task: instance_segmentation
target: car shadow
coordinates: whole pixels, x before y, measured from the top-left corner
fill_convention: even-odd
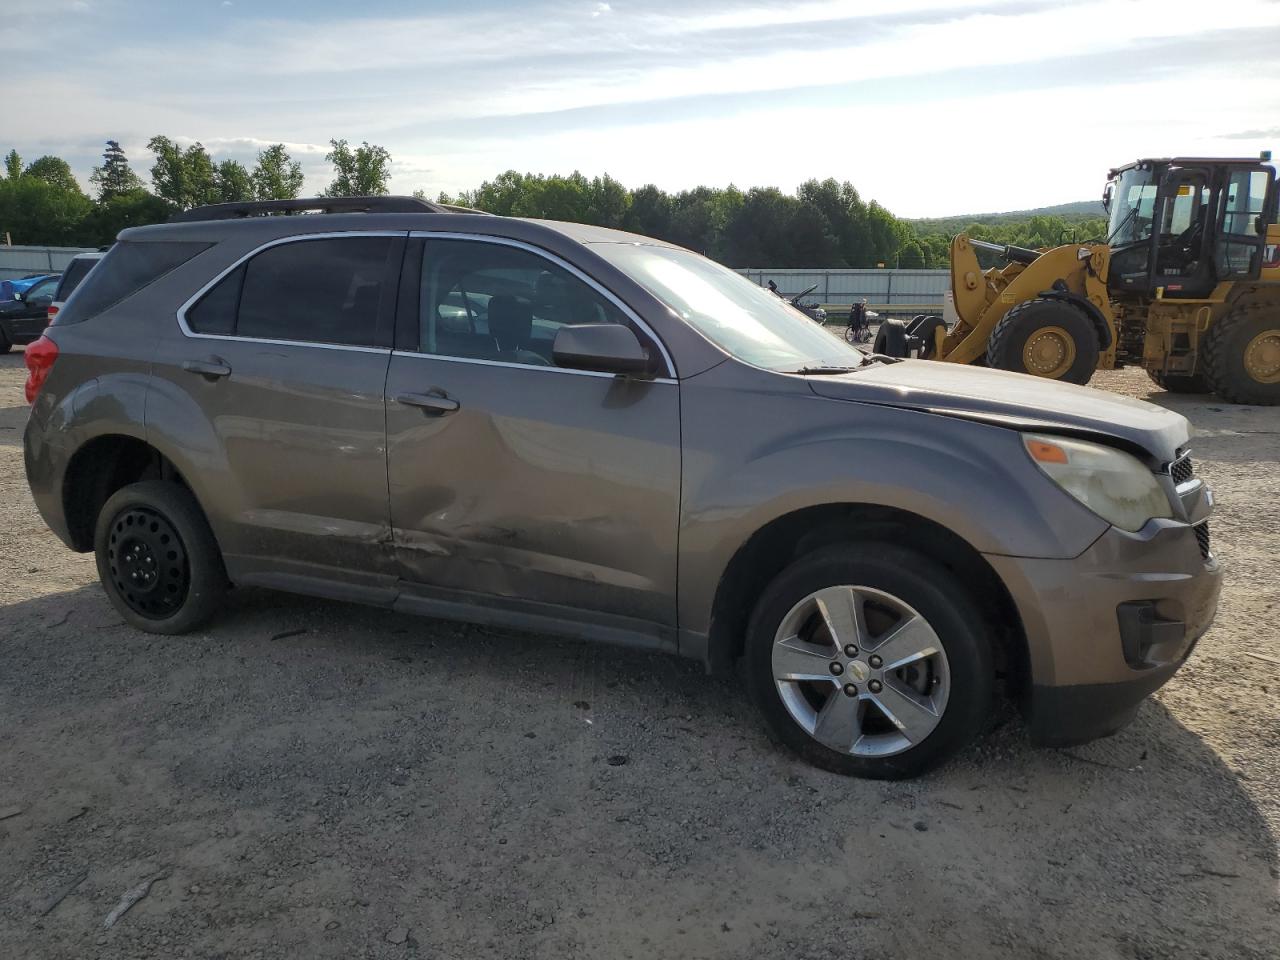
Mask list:
[[[958,760],[917,782],[881,783],[845,779],[808,767],[770,742],[736,683],[706,677],[699,665],[666,656],[404,616],[374,609],[252,590],[234,592],[214,624],[190,637],[158,637],[127,628],[94,584],[0,606],[0,807],[21,810],[0,823],[0,938],[77,955],[101,950],[102,919],[125,891],[154,872],[167,875],[108,936],[115,951],[165,938],[200,955],[285,946],[299,955],[354,956],[403,926],[425,953],[466,956],[775,956],[916,954],[946,944],[949,955],[996,957],[1262,956],[1278,935],[1275,842],[1253,784],[1160,702],[1148,702],[1132,725],[1110,740],[1068,750],[1033,750],[1013,713]],[[85,877],[44,919],[38,914],[84,872]]]

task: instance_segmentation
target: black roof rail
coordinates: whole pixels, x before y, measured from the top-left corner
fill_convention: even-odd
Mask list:
[[[460,205],[444,203],[437,203],[437,206],[441,207],[445,212],[486,216],[495,216],[491,212],[485,211]]]
[[[222,203],[199,206],[176,214],[169,218],[168,223],[237,219],[275,214],[372,212],[389,213],[435,213],[450,212],[448,206],[410,196],[369,196],[365,197],[322,197]]]

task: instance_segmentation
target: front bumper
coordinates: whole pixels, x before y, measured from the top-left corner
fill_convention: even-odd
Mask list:
[[[1020,614],[1027,642],[1029,676],[1023,705],[1033,741],[1044,745],[1082,742],[1115,732],[1131,718],[1143,700],[1171,678],[1214,619],[1223,573],[1215,557],[1202,555],[1194,526],[1170,520],[1153,520],[1136,535],[1112,528],[1074,560],[1034,559],[987,555],[987,559],[1006,585]]]

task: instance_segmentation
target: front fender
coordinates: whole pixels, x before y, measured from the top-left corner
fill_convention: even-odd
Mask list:
[[[1016,430],[905,409],[827,399],[784,389],[764,395],[723,391],[694,378],[682,387],[682,415],[684,455],[679,572],[680,629],[703,635],[709,630],[714,595],[728,563],[756,532],[777,519],[806,508],[838,504],[890,507],[930,520],[955,533],[981,554],[1062,558],[1078,556],[1107,529],[1107,524],[1061,491],[1037,469],[1026,454]],[[749,414],[721,408],[745,400],[753,406]],[[734,421],[748,426],[737,431],[725,427]]]

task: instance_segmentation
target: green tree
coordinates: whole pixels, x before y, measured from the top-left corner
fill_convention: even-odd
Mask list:
[[[897,259],[897,266],[903,269],[922,269],[926,267],[927,261],[927,255],[923,246],[917,240],[911,239],[901,247]]]
[[[652,184],[648,184],[632,192],[630,205],[624,217],[623,226],[628,231],[664,239],[669,235],[672,213],[672,199],[669,194]]]
[[[93,209],[92,201],[79,190],[71,191],[52,185],[40,178],[21,176],[0,180],[0,235],[8,232],[15,244],[70,246],[83,244],[83,224]]]
[[[387,195],[390,176],[391,155],[385,148],[365,142],[360,146],[352,149],[346,140],[330,140],[332,151],[326,155],[326,161],[334,166],[335,178],[324,192],[326,196],[334,197]]]
[[[166,136],[155,136],[148,143],[148,149],[157,157],[151,171],[155,194],[181,210],[219,201],[220,197],[212,158],[200,142],[196,142],[184,150]]]
[[[9,153],[5,156],[4,162],[7,179],[12,181],[20,178],[22,174],[22,162],[21,158],[15,149],[11,149]]]
[[[96,205],[85,221],[82,244],[98,246],[110,244],[114,241],[118,233],[126,228],[164,222],[177,211],[173,205],[140,187],[116,194]]]
[[[98,188],[98,203],[104,203],[116,196],[143,188],[142,182],[130,167],[126,156],[118,141],[108,140],[103,156],[103,166],[94,168],[89,180]]]
[[[63,159],[47,154],[28,164],[23,174],[26,177],[35,177],[59,189],[71,192],[82,193],[79,183],[74,176],[68,163]]]
[[[277,143],[259,152],[256,165],[252,173],[252,178],[256,199],[263,200],[297,198],[303,186],[304,180],[301,163],[292,160],[284,144]]]
[[[632,202],[632,195],[621,183],[611,177],[607,173],[592,180],[586,189],[587,211],[587,222],[597,225],[613,228],[621,228],[625,220],[627,212]]]
[[[229,159],[219,162],[214,169],[214,183],[220,202],[241,202],[255,199],[255,188],[251,175],[244,165],[234,160]]]

